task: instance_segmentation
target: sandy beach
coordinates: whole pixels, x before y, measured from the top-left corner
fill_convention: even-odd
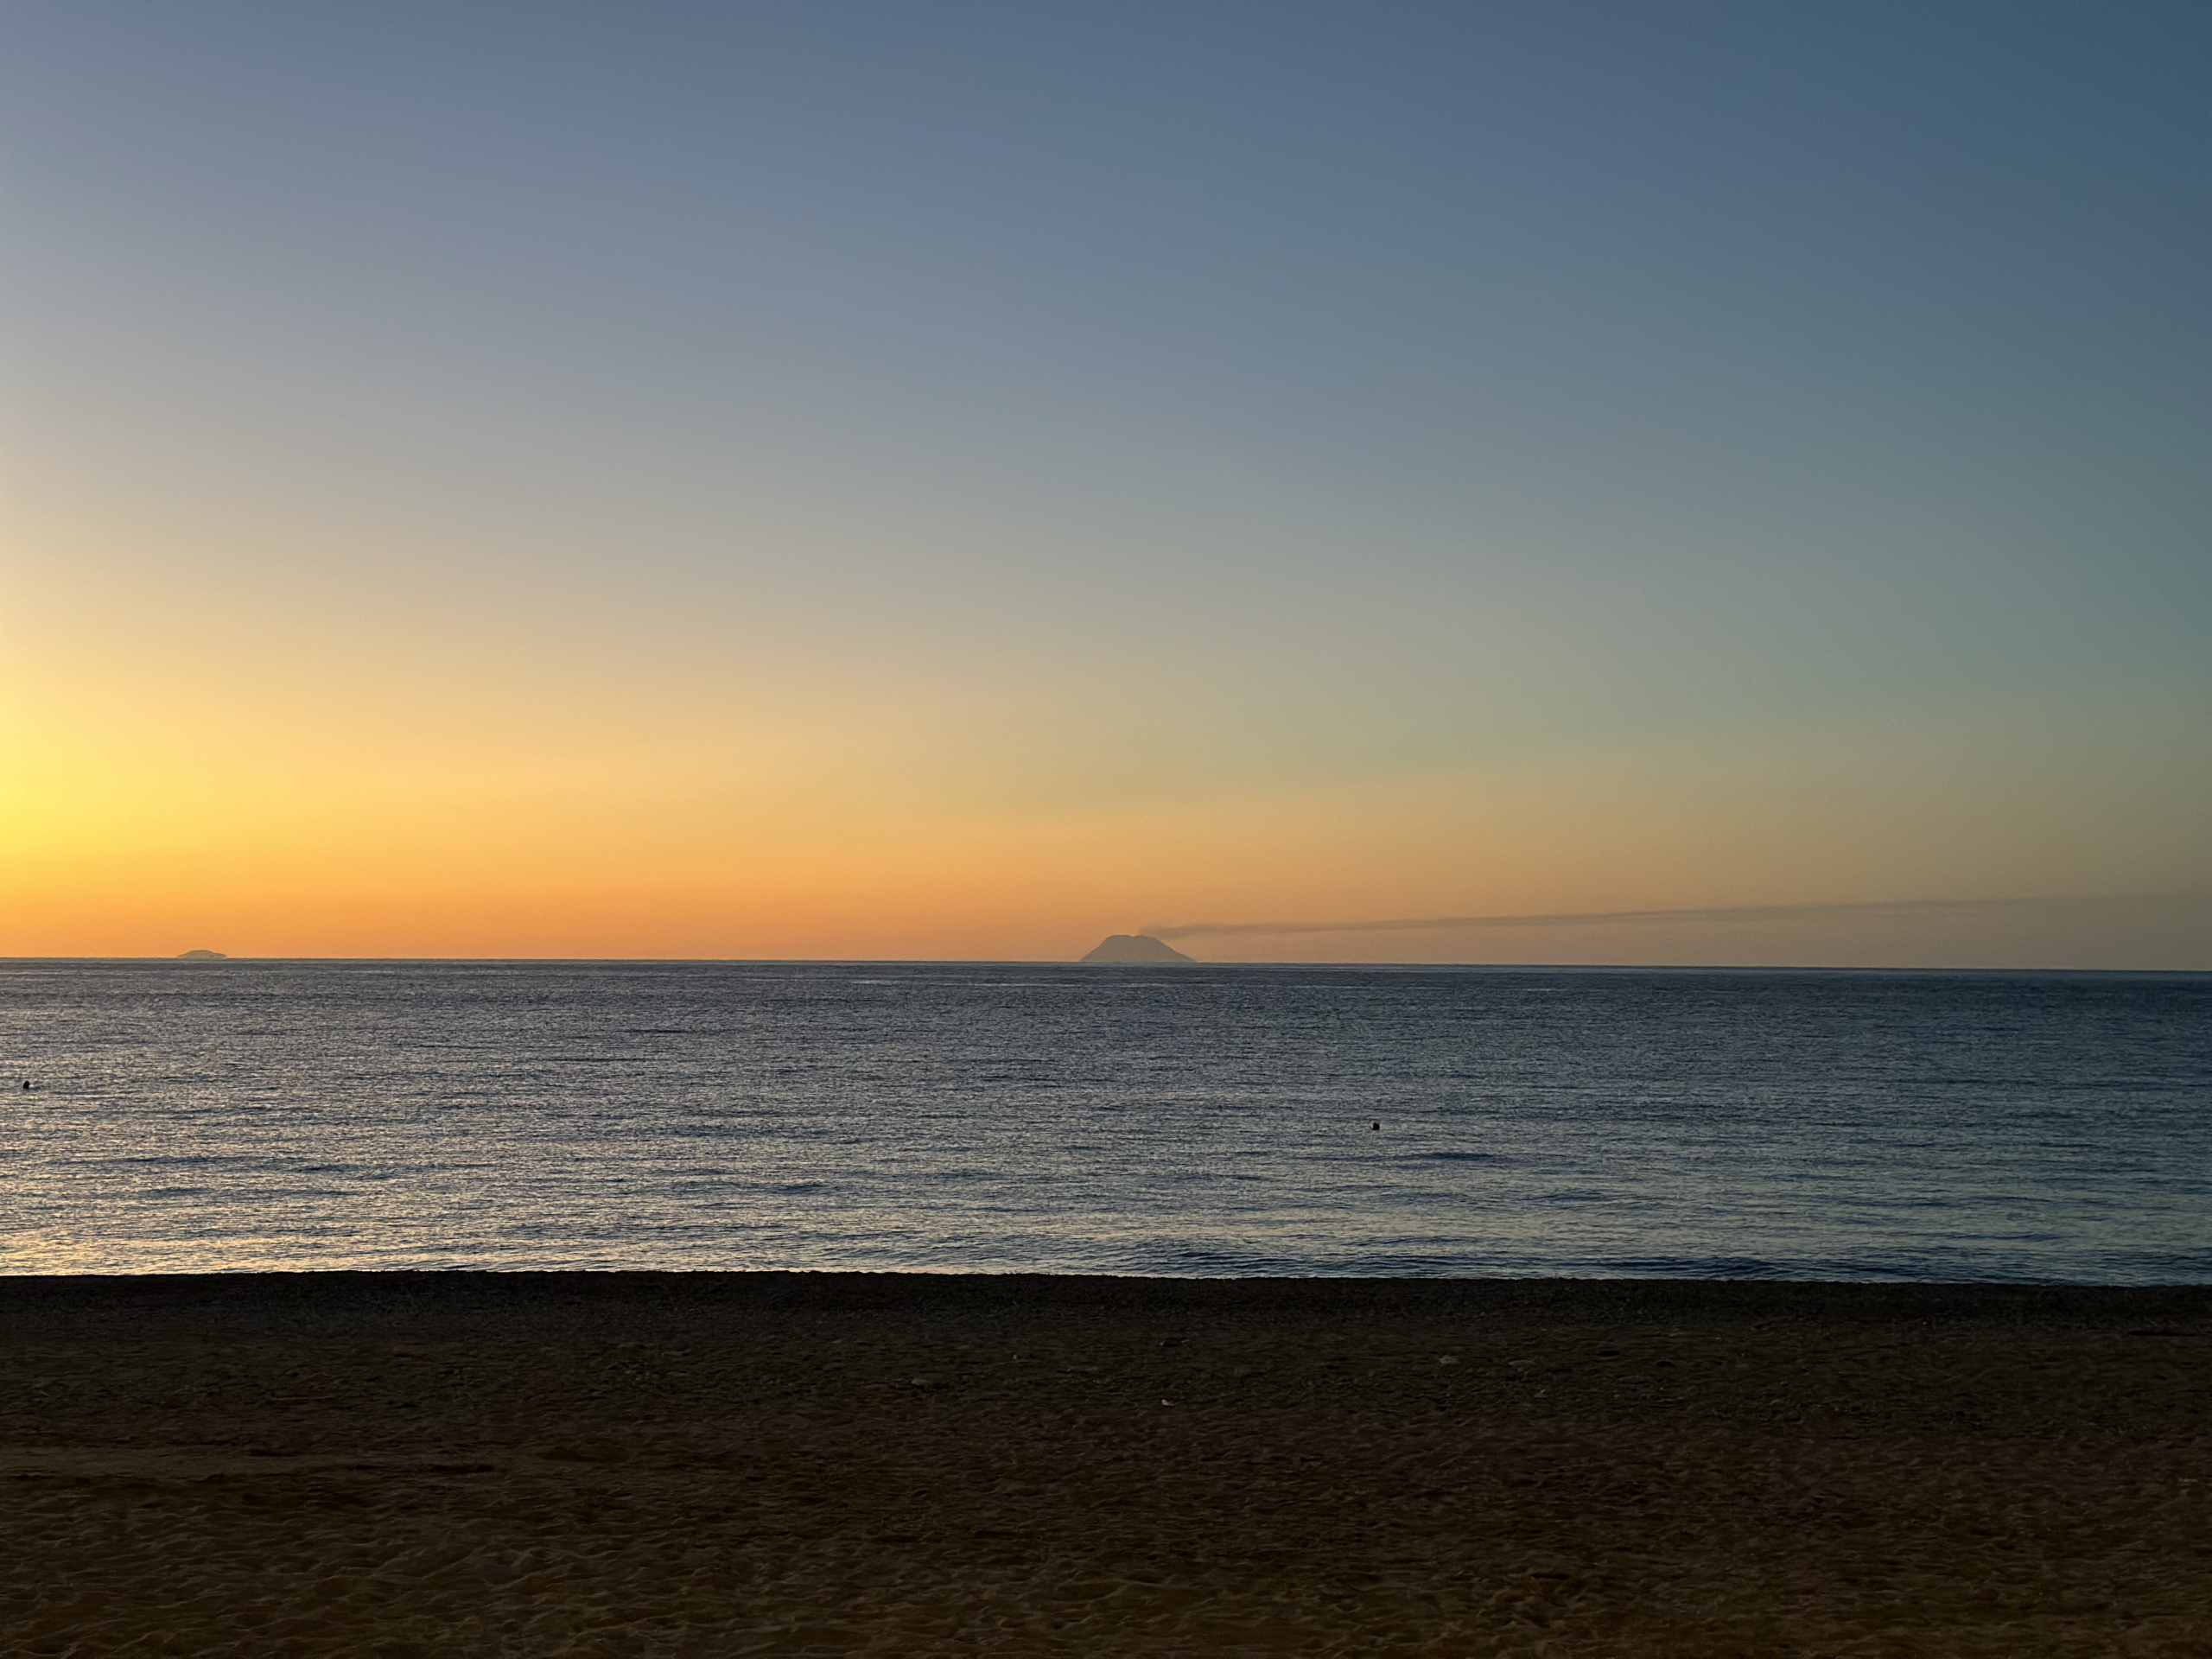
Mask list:
[[[1190,1281],[901,1275],[383,1274],[0,1280],[0,1650],[12,1654],[688,1655],[2212,1655],[2212,1288],[2126,1290],[1605,1281]]]

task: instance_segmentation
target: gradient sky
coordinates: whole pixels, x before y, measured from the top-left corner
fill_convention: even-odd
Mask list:
[[[2187,3],[1750,3],[818,1],[780,4],[15,0],[0,53],[0,954],[1065,957],[1140,925],[2192,894],[2171,899],[1350,933],[1189,935],[1185,948],[1218,959],[1980,962],[2212,968],[2212,8]]]

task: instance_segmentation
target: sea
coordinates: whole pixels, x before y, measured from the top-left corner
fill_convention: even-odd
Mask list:
[[[2143,1285],[2212,1282],[2212,975],[1318,966],[302,961],[0,963],[0,1273],[64,1274],[336,1269],[793,1269],[1223,1276],[1589,1276]]]

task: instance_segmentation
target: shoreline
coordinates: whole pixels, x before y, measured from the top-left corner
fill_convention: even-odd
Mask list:
[[[1753,1655],[2203,1656],[2212,1643],[2212,1288],[1646,1280],[1137,1279],[1048,1274],[334,1272],[0,1280],[0,1652],[676,1659],[720,1655],[1422,1655],[1427,1657]]]
[[[1202,1276],[961,1271],[366,1268],[122,1274],[0,1274],[0,1330],[17,1314],[127,1306],[137,1314],[296,1303],[367,1313],[406,1303],[456,1316],[558,1302],[747,1306],[855,1311],[932,1304],[977,1313],[1019,1306],[1222,1313],[1264,1310],[1342,1314],[1361,1310],[1432,1317],[1622,1318],[1662,1313],[1805,1321],[1942,1320],[2113,1325],[2163,1319],[2212,1320],[2212,1282],[2126,1285],[2035,1282],[1572,1277]]]
[[[1617,1275],[1135,1274],[1020,1270],[542,1268],[340,1268],[143,1273],[0,1273],[0,1311],[11,1300],[127,1292],[183,1295],[247,1286],[271,1293],[353,1292],[397,1285],[465,1296],[460,1287],[543,1293],[564,1287],[596,1294],[632,1294],[651,1288],[701,1294],[785,1296],[808,1291],[843,1300],[938,1294],[958,1297],[1058,1297],[1108,1301],[1180,1295],[1334,1300],[1366,1294],[1410,1302],[1522,1301],[1785,1302],[1928,1305],[2040,1300],[2082,1305],[2113,1299],[2178,1296],[2212,1313],[2212,1281],[2129,1285],[2055,1281],[1693,1278]]]

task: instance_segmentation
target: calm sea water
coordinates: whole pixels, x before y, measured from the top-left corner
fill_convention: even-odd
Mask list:
[[[0,1271],[49,1274],[330,1268],[1021,1269],[1167,1274],[1544,1274],[2159,1283],[2212,1281],[2212,976],[1752,971],[823,964],[0,963]]]

